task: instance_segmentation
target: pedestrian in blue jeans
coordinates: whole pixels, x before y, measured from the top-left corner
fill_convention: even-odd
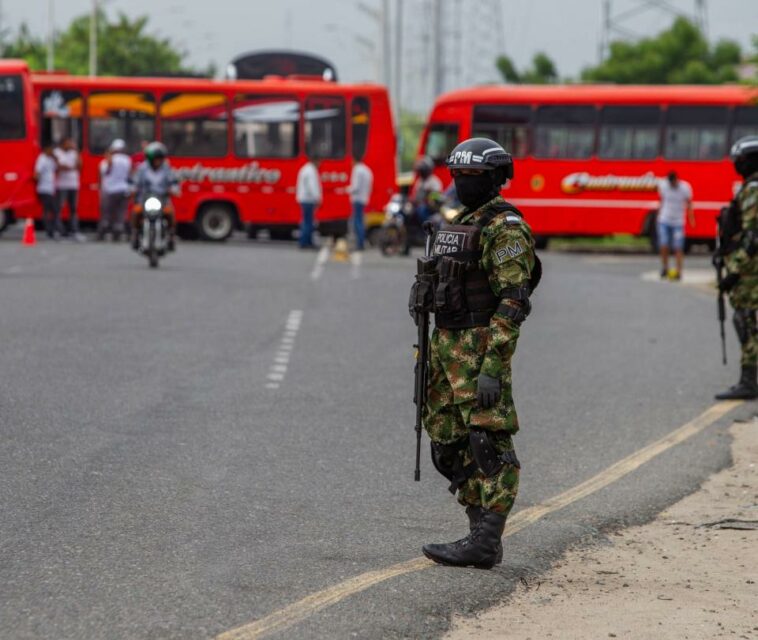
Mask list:
[[[681,279],[685,241],[685,213],[690,226],[694,227],[695,221],[692,204],[692,189],[688,183],[679,179],[675,171],[671,171],[666,179],[659,182],[658,189],[660,204],[657,222],[657,235],[661,256],[662,265],[661,278],[675,280]],[[668,266],[669,256],[673,250],[676,260],[676,268],[670,271]]]
[[[313,239],[314,221],[315,211],[322,201],[322,188],[317,166],[317,162],[310,158],[299,170],[297,177],[296,190],[296,199],[301,209],[301,216],[299,242],[299,248],[305,249],[314,247]]]
[[[349,189],[350,199],[352,207],[352,214],[354,230],[356,238],[356,249],[361,252],[364,248],[365,240],[364,218],[365,208],[369,201],[373,186],[373,174],[370,168],[360,159],[356,158],[354,162]]]

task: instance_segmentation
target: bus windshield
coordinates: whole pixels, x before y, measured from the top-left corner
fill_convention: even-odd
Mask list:
[[[20,75],[0,75],[0,140],[16,140],[23,139],[26,134],[24,111],[24,103],[22,79]]]

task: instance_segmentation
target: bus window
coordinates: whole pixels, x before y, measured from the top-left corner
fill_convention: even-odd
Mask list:
[[[249,158],[295,158],[299,152],[299,133],[300,105],[296,97],[286,96],[258,95],[243,95],[237,97],[233,108],[235,152],[238,157]]]
[[[351,113],[352,153],[352,157],[358,160],[363,158],[367,149],[370,118],[370,103],[368,98],[364,97],[357,97],[352,100]]]
[[[596,111],[594,107],[588,106],[544,106],[537,109],[536,119],[535,156],[542,158],[564,158],[581,159],[591,157],[594,150]]]
[[[668,159],[695,160],[714,160],[723,158],[726,152],[728,111],[726,107],[683,107],[673,106],[668,109],[666,120],[664,157]]]
[[[15,140],[24,139],[26,134],[24,100],[22,79],[20,75],[5,75],[0,77],[0,140]]]
[[[758,135],[758,106],[740,106],[735,108],[734,115],[734,126],[732,132],[732,143],[745,136],[750,135]]]
[[[160,110],[162,140],[168,149],[169,155],[179,157],[197,156],[204,157],[219,157],[227,154],[227,114],[225,97],[221,94],[203,93],[182,93],[176,92],[166,94],[161,101]]]
[[[41,119],[40,138],[42,146],[49,144],[59,145],[64,139],[72,138],[80,150],[82,146],[82,114],[83,99],[81,92],[54,89],[43,91],[40,97],[40,115]]]
[[[531,117],[531,110],[530,106],[506,105],[476,105],[473,111],[472,137],[480,137],[489,138],[496,141],[515,157],[523,157],[528,154],[529,132]]]
[[[436,165],[441,165],[445,163],[449,154],[458,142],[458,125],[450,123],[436,123],[429,127],[424,153],[432,159]]]
[[[128,153],[134,153],[142,149],[142,143],[155,140],[155,99],[152,94],[141,92],[115,91],[95,91],[89,95],[87,108],[89,128],[89,150],[95,154],[103,154],[114,140],[120,138],[126,142]]]
[[[601,113],[601,123],[598,156],[603,159],[652,159],[657,157],[659,153],[660,127],[661,112],[659,107],[635,106],[636,107],[605,107]]]
[[[309,158],[330,159],[344,158],[346,144],[345,105],[342,97],[334,97],[310,96],[306,99],[305,110],[305,131],[306,153]]]

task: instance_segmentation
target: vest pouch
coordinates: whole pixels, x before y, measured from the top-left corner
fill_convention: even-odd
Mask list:
[[[461,313],[465,311],[464,281],[465,273],[465,263],[443,255],[439,260],[438,272],[439,276],[438,284],[435,291],[435,313],[442,313],[446,315]]]

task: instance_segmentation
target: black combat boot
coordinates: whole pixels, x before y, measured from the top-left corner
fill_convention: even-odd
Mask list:
[[[425,545],[422,550],[426,557],[440,564],[452,566],[471,566],[483,569],[489,569],[502,560],[502,536],[506,520],[504,516],[485,509],[478,508],[481,515],[468,536],[452,543]]]
[[[470,505],[466,508],[466,512],[469,519],[470,527],[470,531],[473,531],[475,527],[478,523],[484,510],[481,506],[476,506]],[[495,564],[500,564],[502,561],[503,553],[502,542],[498,548]]]
[[[749,400],[758,398],[758,380],[757,382],[758,368],[754,365],[750,366],[743,366],[741,370],[741,377],[739,382],[726,391],[716,395],[715,398],[718,400],[742,399]]]

